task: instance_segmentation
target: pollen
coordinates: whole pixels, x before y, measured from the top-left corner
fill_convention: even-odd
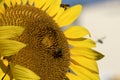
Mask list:
[[[22,42],[26,44],[26,47],[22,49],[15,55],[8,57],[8,61],[13,63],[18,64],[27,68],[31,70],[41,77],[41,80],[62,80],[66,77],[66,73],[70,64],[70,57],[68,44],[66,39],[63,33],[59,27],[55,22],[52,17],[48,16],[46,12],[32,6],[28,5],[16,5],[13,7],[6,7],[4,14],[1,13],[0,16],[0,26],[9,26],[13,25],[18,26],[23,26],[25,29],[22,35],[18,36],[15,38],[11,38],[12,40],[16,40]]]

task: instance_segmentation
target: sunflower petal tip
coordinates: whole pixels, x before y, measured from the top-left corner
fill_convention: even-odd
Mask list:
[[[98,57],[97,55],[97,60],[99,60],[103,58],[104,57],[106,56],[100,53]]]
[[[82,9],[82,5],[80,4],[78,4],[74,6],[76,7],[76,8],[81,11]]]
[[[82,8],[82,5],[80,4],[77,5],[81,8]]]

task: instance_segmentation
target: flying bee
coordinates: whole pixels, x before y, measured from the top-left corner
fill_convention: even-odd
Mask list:
[[[61,4],[60,6],[64,8],[65,10],[69,8],[71,6],[68,4]]]
[[[97,39],[97,42],[103,44],[103,39],[107,38],[105,37],[101,37],[103,38]]]

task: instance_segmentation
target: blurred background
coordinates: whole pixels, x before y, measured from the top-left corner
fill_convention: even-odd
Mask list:
[[[92,37],[97,43],[97,47],[96,49],[104,54],[105,56],[102,60],[98,61],[98,62],[100,73],[101,80],[120,80],[120,61],[119,63],[120,57],[120,35],[119,37],[120,31],[120,0],[63,0],[63,3],[66,3],[72,5],[70,6],[77,4],[81,4],[83,5],[83,9],[81,14],[78,19],[74,22],[74,24],[81,25],[85,26],[91,32],[92,36]]]

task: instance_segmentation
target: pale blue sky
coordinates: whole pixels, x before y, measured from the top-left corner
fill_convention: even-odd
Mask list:
[[[83,9],[81,14],[79,18],[74,24],[81,25],[87,27],[87,28],[91,33],[93,39],[96,40],[98,38],[100,38],[106,36],[106,39],[104,40],[104,44],[97,44],[97,48],[96,49],[103,53],[105,56],[102,60],[98,61],[99,67],[101,78],[101,80],[120,80],[120,78],[118,79],[110,79],[115,76],[120,76],[120,63],[119,65],[120,57],[120,35],[119,37],[120,31],[120,0],[63,0],[63,3],[67,3],[71,5],[80,4],[80,2],[83,6]]]
[[[102,2],[107,1],[109,0],[63,0],[63,3],[70,4],[70,5],[81,4],[83,5],[96,3],[100,2],[98,3]]]

